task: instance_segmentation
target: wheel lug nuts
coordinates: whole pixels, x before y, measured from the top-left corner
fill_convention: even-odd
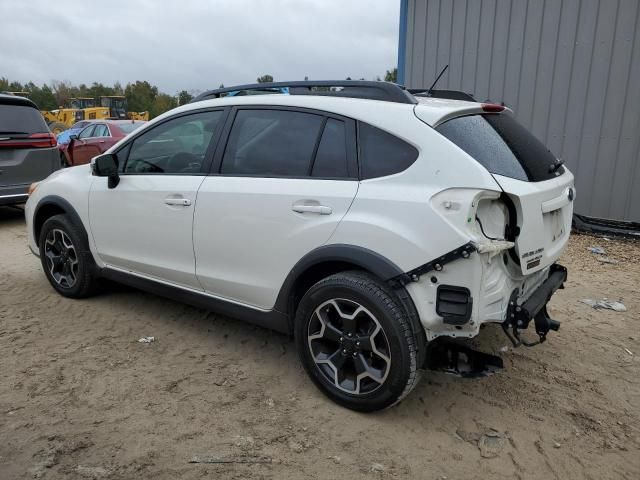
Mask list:
[[[360,342],[358,340],[356,343],[357,348],[358,347],[360,346]]]
[[[348,336],[351,337],[352,337],[352,333],[348,333]]]
[[[353,357],[357,357],[357,352],[353,352]]]
[[[339,341],[342,342],[344,341],[344,337],[340,337]]]
[[[342,352],[343,354],[347,354],[347,350],[345,349],[343,349]]]

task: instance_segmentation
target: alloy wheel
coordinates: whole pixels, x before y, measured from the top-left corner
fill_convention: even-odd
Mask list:
[[[76,250],[69,236],[62,229],[52,229],[47,234],[45,241],[45,251],[44,253],[51,276],[58,285],[65,288],[70,288],[74,286],[77,280],[79,263]]]
[[[368,394],[382,386],[388,375],[391,364],[389,343],[380,323],[368,309],[353,300],[335,298],[324,302],[314,310],[308,325],[308,346],[312,358],[322,375],[339,389],[350,394]]]

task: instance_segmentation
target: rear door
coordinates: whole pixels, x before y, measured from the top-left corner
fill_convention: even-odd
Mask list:
[[[515,208],[520,232],[515,241],[522,272],[526,274],[540,270],[550,265],[558,259],[569,238],[573,211],[573,200],[575,196],[573,175],[561,165],[553,154],[509,113],[499,113],[467,115],[451,119],[435,127],[438,131],[469,154],[491,172],[498,183],[511,200]]]
[[[12,103],[18,101],[10,99],[5,102],[0,98],[0,187],[18,188],[46,178],[50,173],[59,167],[58,157],[55,138],[51,134],[40,112],[33,105]]]
[[[284,279],[299,259],[328,240],[351,205],[358,188],[354,121],[314,111],[279,108],[246,107],[234,109],[227,126],[228,140],[217,151],[212,175],[207,176],[199,190],[194,220],[194,243],[197,276],[205,291],[216,296],[264,309],[271,309]]]

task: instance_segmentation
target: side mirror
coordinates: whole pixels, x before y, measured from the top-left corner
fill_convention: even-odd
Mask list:
[[[69,134],[69,139],[72,140],[76,140],[78,139],[78,135],[76,134],[71,134],[70,136]]]
[[[115,188],[118,184],[120,180],[118,172],[118,159],[116,154],[104,154],[94,158],[92,165],[92,171],[94,176],[103,177],[108,177],[108,188]]]

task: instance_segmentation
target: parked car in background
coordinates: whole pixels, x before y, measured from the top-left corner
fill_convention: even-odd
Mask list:
[[[69,142],[65,145],[60,145],[60,149],[64,166],[74,166],[89,163],[93,157],[103,153],[108,149],[130,133],[146,123],[145,121],[121,120],[104,120],[102,121],[93,121],[78,132],[74,133],[69,136]]]
[[[82,129],[94,121],[90,120],[84,120],[76,123],[70,128],[62,132],[57,135],[57,141],[58,145],[68,144],[70,140],[70,136],[74,134],[78,134]]]
[[[36,105],[29,99],[17,96],[0,94],[0,205],[24,203],[28,197],[28,191],[30,184],[41,180],[60,167],[58,151],[56,147],[56,138],[50,131]]]

